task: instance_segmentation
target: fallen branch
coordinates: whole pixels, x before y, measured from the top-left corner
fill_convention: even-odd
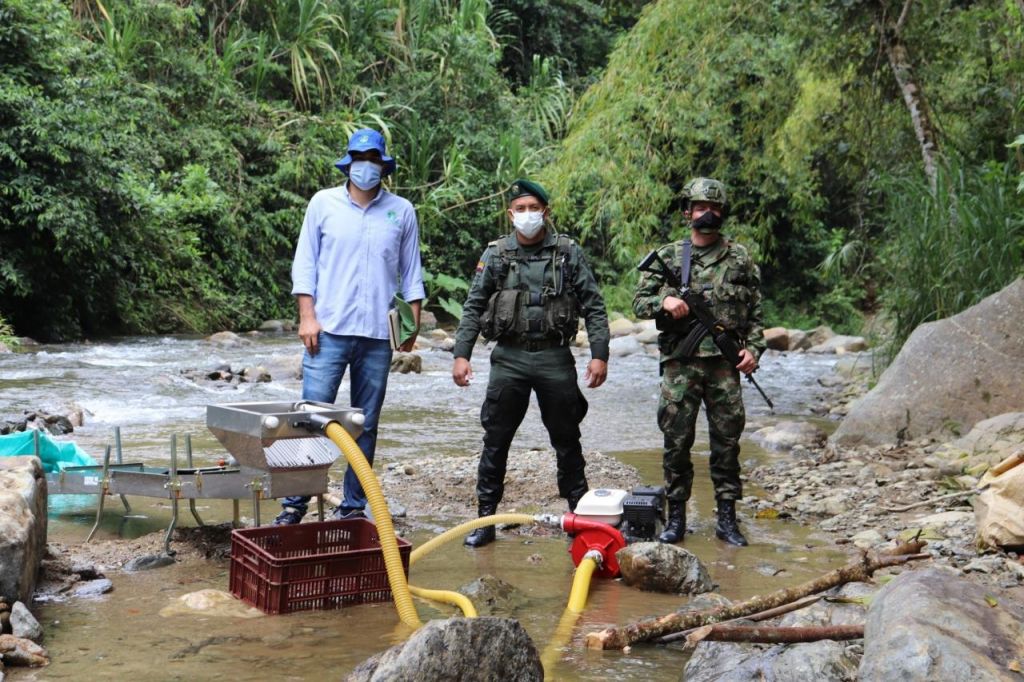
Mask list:
[[[856,561],[803,584],[727,606],[721,606],[701,611],[670,614],[662,617],[630,624],[620,628],[613,628],[586,634],[586,647],[593,649],[616,649],[641,641],[648,641],[671,633],[746,616],[790,603],[809,595],[816,594],[849,582],[867,582],[874,572],[882,568],[904,564],[910,561],[930,558],[929,554],[916,554],[926,544],[920,540],[898,546],[886,553],[864,554]]]
[[[890,512],[904,512],[916,508],[933,504],[940,501],[970,496],[978,493],[978,490],[969,490],[948,494],[899,507],[883,507],[884,510]]]
[[[758,621],[767,620],[811,605],[821,600],[822,595],[812,595],[797,601],[740,618],[736,618],[721,622],[720,625],[724,625],[742,620],[749,620]],[[668,643],[682,639],[695,632],[701,628],[693,628],[669,634],[655,640],[655,643]]]
[[[687,638],[687,644],[695,644],[701,641],[717,641],[763,643],[792,643],[811,642],[823,640],[845,640],[860,639],[864,637],[864,624],[794,627],[750,626],[730,626],[723,624],[715,624],[699,629]]]

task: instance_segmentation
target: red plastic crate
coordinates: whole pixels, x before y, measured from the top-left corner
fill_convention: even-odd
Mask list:
[[[280,614],[306,610],[327,610],[368,603],[391,601],[392,596],[376,526],[370,520],[358,519],[232,530],[231,543],[230,590],[233,595],[269,614]],[[397,537],[404,571],[407,577],[411,543]]]

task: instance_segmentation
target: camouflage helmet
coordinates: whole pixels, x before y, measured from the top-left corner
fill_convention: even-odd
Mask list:
[[[685,210],[689,210],[692,202],[706,202],[718,204],[722,207],[723,218],[727,215],[729,206],[727,199],[726,189],[724,183],[710,178],[699,177],[691,180],[685,185],[682,191]]]

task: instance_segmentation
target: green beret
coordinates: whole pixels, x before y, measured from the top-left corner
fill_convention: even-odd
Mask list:
[[[524,179],[518,179],[510,186],[509,193],[509,202],[517,198],[524,196],[533,196],[540,200],[546,207],[549,203],[549,196],[540,184]]]

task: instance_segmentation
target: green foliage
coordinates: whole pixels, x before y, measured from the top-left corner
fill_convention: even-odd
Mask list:
[[[886,205],[889,226],[883,259],[886,276],[884,304],[895,325],[891,348],[894,354],[918,325],[953,315],[1006,286],[1024,272],[1024,199],[1013,191],[1015,175],[1009,164],[988,163],[979,167],[951,163],[949,169],[942,169],[935,193],[919,175],[894,179],[884,184],[890,199]]]
[[[463,308],[461,303],[469,289],[469,282],[462,278],[446,275],[442,273],[434,274],[428,271],[424,271],[423,276],[429,302],[435,303],[443,310],[456,320],[461,319]]]

